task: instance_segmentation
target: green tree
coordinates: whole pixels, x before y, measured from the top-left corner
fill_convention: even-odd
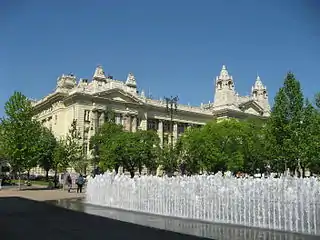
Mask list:
[[[268,163],[266,160],[268,157],[265,144],[266,140],[266,136],[264,130],[264,126],[265,122],[258,119],[248,119],[242,123],[243,131],[243,136],[242,134],[243,140],[242,147],[244,160],[243,171],[249,174],[255,174],[257,169],[262,173],[266,172],[266,168]]]
[[[56,189],[57,185],[58,172],[65,171],[66,169],[69,165],[69,161],[68,154],[66,146],[66,140],[62,138],[58,140],[56,146],[54,150],[53,157],[53,169],[55,173],[54,177],[55,181],[54,180],[55,186]]]
[[[57,141],[53,134],[48,128],[42,126],[40,134],[38,137],[37,146],[37,151],[36,155],[37,161],[40,167],[42,167],[46,172],[46,180],[48,180],[48,174],[50,170],[50,169],[54,169],[54,153],[57,146]]]
[[[135,173],[138,170],[142,171],[141,170],[143,166],[143,159],[142,152],[140,152],[141,140],[139,135],[135,133],[129,132],[122,132],[115,137],[115,144],[117,145],[115,154],[118,154],[117,160],[118,158],[119,165],[123,166],[123,168],[129,172],[132,178],[134,177]]]
[[[3,140],[3,149],[10,162],[10,166],[11,165],[14,171],[18,172],[20,178],[20,173],[26,170],[28,171],[37,164],[35,156],[37,151],[37,146],[36,142],[40,131],[40,125],[33,118],[33,109],[31,103],[22,93],[18,92],[14,92],[14,93],[5,104],[5,111],[6,117],[2,119],[2,130],[5,137]]]
[[[148,174],[155,174],[158,166],[159,164],[158,159],[160,148],[160,141],[159,137],[155,131],[139,131],[133,134],[137,135],[137,139],[139,139],[136,147],[140,153],[142,164],[147,168],[148,172]],[[141,172],[141,167],[139,170],[140,174]]]
[[[236,120],[231,119],[226,121],[216,122],[212,122],[203,127],[204,134],[206,138],[205,141],[209,145],[205,148],[207,149],[205,154],[206,158],[204,162],[205,171],[214,173],[221,170],[223,172],[228,170],[234,172],[242,170],[243,163],[242,140],[242,124]]]
[[[57,179],[58,172],[64,172],[68,167],[72,167],[78,170],[81,163],[85,161],[83,158],[83,147],[81,141],[81,136],[79,131],[77,127],[77,121],[74,119],[67,135],[59,139],[56,144],[53,155],[53,169],[55,172],[55,180]],[[55,187],[57,186],[57,181],[55,181]]]
[[[137,170],[141,171],[143,166],[144,152],[140,150],[144,150],[143,144],[144,144],[141,138],[141,134],[123,131],[122,131],[117,134],[112,136],[112,138],[108,145],[104,145],[100,148],[101,150],[101,159],[100,166],[103,170],[112,169],[117,169],[117,167],[121,166],[130,173],[131,177],[133,178]]]
[[[123,132],[123,127],[111,121],[106,121],[98,130],[96,134],[90,138],[90,147],[93,153],[94,157],[94,164],[100,163],[99,164],[103,171],[114,169],[118,172],[118,168],[120,167],[120,163],[116,150],[119,146],[117,146],[115,140],[114,142],[115,137],[119,134]]]
[[[221,122],[216,124],[215,128],[218,134],[216,136],[215,142],[217,147],[220,158],[225,162],[225,166],[226,170],[233,172],[241,171],[243,170],[244,158],[243,150],[244,136],[243,122],[233,119]],[[220,126],[221,128],[220,132],[216,128]],[[224,169],[219,170],[223,171]]]
[[[299,148],[300,146],[300,161],[299,163],[302,170],[302,176],[305,177],[305,170],[308,169],[312,172],[319,173],[320,167],[319,169],[320,161],[320,153],[319,149],[320,143],[320,121],[319,114],[316,110],[308,100],[306,100],[301,127],[304,130],[301,132]]]
[[[179,154],[179,160],[180,170],[182,174],[194,174],[199,173],[203,166],[203,153],[208,149],[204,149],[207,147],[208,143],[206,143],[203,134],[203,130],[200,128],[189,128],[181,137],[178,141],[177,149]]]
[[[0,162],[8,159],[8,157],[6,155],[4,147],[4,143],[5,139],[3,127],[1,121],[0,123]]]
[[[320,92],[318,92],[315,96],[315,104],[318,109],[320,109]]]
[[[83,150],[83,146],[81,134],[78,128],[76,119],[74,119],[64,142],[64,144],[67,156],[67,160],[70,166],[79,171],[82,172],[87,164],[86,154],[84,154]]]
[[[159,155],[159,161],[162,171],[163,169],[168,176],[172,176],[177,169],[178,167],[178,153],[176,150],[176,149],[169,145],[166,145],[160,150]]]
[[[275,101],[273,109],[267,125],[267,129],[268,149],[271,157],[270,162],[274,171],[281,172],[289,168],[293,171],[297,169],[299,161],[301,157],[300,146],[300,140],[303,129],[301,124],[303,116],[304,106],[304,102],[303,95],[299,81],[295,79],[293,73],[289,72],[286,77],[284,82],[284,86],[280,89],[275,98]]]
[[[235,120],[228,120],[219,122],[214,121],[209,123],[203,127],[198,129],[191,129],[187,131],[181,139],[182,143],[182,148],[179,155],[183,154],[182,158],[185,165],[186,172],[189,174],[194,174],[200,171],[205,171],[209,173],[215,173],[219,171],[224,172],[228,170],[234,172],[242,170],[244,162],[244,153],[243,149],[244,139],[244,130],[243,123]]]

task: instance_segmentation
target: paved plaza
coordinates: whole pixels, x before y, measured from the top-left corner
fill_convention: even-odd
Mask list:
[[[86,212],[92,213],[92,215],[72,207],[77,202],[76,198],[83,198],[84,194],[78,194],[74,191],[70,193],[60,190],[50,190],[44,189],[39,186],[26,189],[19,191],[17,188],[0,190],[0,232],[1,240],[36,239],[61,240],[103,239],[105,238],[113,240],[136,239],[170,239],[182,239],[187,240],[204,238],[176,233],[171,231],[181,232],[203,236],[210,237],[210,239],[237,240],[246,240],[257,239],[259,235],[263,239],[267,239],[314,240],[319,239],[319,236],[303,236],[299,234],[289,233],[284,233],[273,231],[260,229],[214,224],[206,224],[204,223],[157,216],[145,216],[141,214],[113,209],[103,208],[91,205],[87,207]],[[60,202],[56,205],[64,206],[63,201],[70,207],[59,207],[47,201],[52,202]],[[170,231],[157,229],[159,228],[170,230]],[[63,199],[62,201],[54,201]]]
[[[18,190],[18,188],[16,187],[8,189],[4,189],[0,190],[0,198],[3,197],[18,197],[39,201],[46,201],[51,200],[66,199],[71,198],[84,197],[84,196],[83,192],[82,194],[76,193],[76,190],[73,190],[70,194],[66,191],[60,190],[51,190],[44,188],[40,186],[32,186],[34,187],[26,188],[22,188],[22,190]]]
[[[105,239],[117,240],[132,239],[181,239],[188,240],[200,238],[157,229],[119,221],[99,216],[90,215],[85,213],[62,208],[49,204],[43,201],[80,197],[84,194],[70,193],[60,190],[46,190],[39,188],[22,190],[12,189],[0,190],[0,232],[1,240],[32,239],[60,240]]]

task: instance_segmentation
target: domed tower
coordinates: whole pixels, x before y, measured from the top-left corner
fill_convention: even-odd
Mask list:
[[[252,87],[251,93],[252,99],[256,101],[264,110],[265,113],[270,113],[270,107],[268,97],[268,92],[266,86],[264,86],[259,76],[257,76],[256,80],[253,86]]]
[[[219,76],[216,77],[215,86],[214,104],[215,106],[231,104],[235,102],[236,100],[235,86],[234,84],[233,77],[229,75],[229,74],[225,65],[223,65]]]

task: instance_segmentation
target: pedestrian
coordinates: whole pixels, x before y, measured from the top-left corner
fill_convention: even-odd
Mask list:
[[[85,181],[84,176],[83,178],[82,174],[80,174],[76,181],[77,187],[77,193],[80,193],[78,192],[82,193],[82,189]]]
[[[72,179],[69,173],[67,176],[67,180],[68,192],[71,192],[72,184]]]

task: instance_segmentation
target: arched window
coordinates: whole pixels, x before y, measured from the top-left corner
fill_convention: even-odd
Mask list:
[[[253,91],[253,97],[256,98],[257,96],[257,91]]]
[[[264,89],[263,93],[263,97],[267,98],[266,97],[268,96],[266,91]]]
[[[229,80],[228,85],[229,89],[232,89],[233,85],[234,84],[230,81]]]
[[[222,89],[222,82],[221,81],[217,83],[217,85],[218,89]]]

